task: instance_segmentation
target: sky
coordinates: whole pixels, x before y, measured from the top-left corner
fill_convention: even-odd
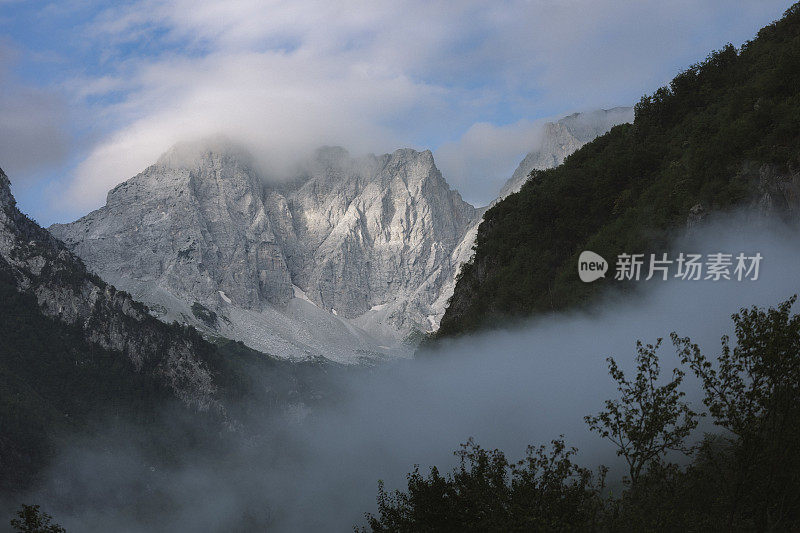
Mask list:
[[[242,143],[263,158],[276,176],[286,172],[291,163],[321,145],[342,145],[355,154],[389,152],[402,147],[432,150],[445,179],[474,205],[488,204],[525,154],[533,147],[542,123],[575,112],[632,104],[666,83],[677,73],[729,42],[737,46],[754,37],[758,29],[781,16],[789,1],[676,0],[672,1],[536,0],[480,1],[376,1],[136,0],[127,2],[80,0],[0,0],[0,165],[10,177],[20,208],[42,224],[71,221],[104,204],[108,189],[146,168],[175,143],[221,134]]]

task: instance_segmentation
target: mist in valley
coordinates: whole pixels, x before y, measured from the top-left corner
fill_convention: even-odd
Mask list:
[[[130,428],[113,427],[102,439],[80,439],[61,454],[39,489],[24,500],[39,503],[70,531],[245,531],[265,529],[281,531],[348,531],[364,522],[362,513],[375,512],[378,479],[390,489],[405,489],[405,476],[417,463],[425,474],[433,464],[445,472],[458,463],[452,452],[471,437],[484,448],[501,448],[511,460],[521,458],[527,445],[546,443],[563,434],[568,445],[579,448],[578,462],[587,467],[610,465],[612,481],[622,475],[612,446],[588,431],[582,417],[600,410],[605,399],[617,397],[615,385],[607,373],[606,357],[613,356],[626,371],[632,368],[636,339],[651,343],[673,331],[692,338],[709,356],[718,354],[721,335],[733,333],[730,315],[745,305],[773,306],[797,292],[800,282],[797,228],[768,223],[754,216],[739,214],[721,217],[675,243],[675,253],[760,253],[763,257],[758,281],[640,281],[641,290],[627,295],[608,293],[586,311],[542,317],[522,325],[444,342],[435,352],[419,354],[415,360],[397,360],[370,369],[354,368],[342,372],[335,399],[313,407],[301,404],[285,407],[278,415],[261,405],[249,405],[242,436],[216,455],[176,444],[177,461],[170,467],[153,465]],[[661,348],[662,375],[667,376],[679,361],[668,341]],[[683,388],[696,411],[702,409],[698,384],[688,374]],[[615,258],[606,258],[611,266],[607,276],[613,277]],[[711,429],[706,421],[696,433]]]

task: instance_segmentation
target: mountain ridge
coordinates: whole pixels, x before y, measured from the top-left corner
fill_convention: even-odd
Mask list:
[[[21,213],[11,192],[9,179],[0,168],[0,255],[11,271],[19,290],[34,295],[43,314],[82,328],[88,341],[107,349],[118,351],[126,355],[137,371],[148,368],[165,380],[178,398],[185,403],[201,410],[222,408],[215,398],[216,390],[211,375],[203,362],[195,358],[193,341],[166,334],[167,326],[152,319],[147,313],[146,307],[87,271],[82,261],[71,253],[62,243]]]
[[[257,349],[285,357],[302,358],[321,355],[339,360],[409,355],[413,350],[402,341],[413,330],[427,331],[438,320],[433,309],[441,286],[451,281],[457,267],[451,254],[479,213],[450,188],[434,164],[432,152],[401,149],[380,156],[352,157],[342,147],[319,148],[299,175],[283,182],[266,182],[237,152],[194,149],[185,145],[169,151],[148,169],[109,191],[107,205],[72,223],[49,228],[103,277],[145,301],[162,318],[190,323],[215,334],[242,340]],[[195,302],[218,316],[217,324],[203,323],[192,313]],[[333,354],[326,353],[325,336],[331,340]]]
[[[558,168],[533,172],[518,193],[511,194],[488,210],[478,232],[475,259],[463,268],[437,336],[441,338],[506,324],[532,315],[562,310],[586,304],[596,293],[614,284],[614,279],[603,279],[589,285],[580,281],[574,269],[581,250],[591,250],[608,259],[622,254],[667,252],[672,234],[711,211],[742,208],[788,213],[797,213],[798,140],[800,136],[797,99],[800,64],[796,51],[800,45],[800,12],[796,4],[778,21],[761,29],[755,39],[744,44],[739,51],[730,44],[675,77],[670,84],[643,98],[635,107],[635,122],[611,128],[610,132],[581,147]]]
[[[485,208],[473,208],[450,186],[437,168],[431,151],[402,148],[386,154],[355,157],[342,147],[322,146],[283,179],[262,178],[249,151],[226,139],[216,138],[201,142],[176,144],[145,170],[109,191],[106,205],[70,224],[55,224],[49,228],[102,277],[132,293],[163,320],[191,324],[211,335],[241,340],[258,350],[293,359],[322,356],[339,361],[355,362],[411,355],[420,336],[438,329],[462,265],[469,261]],[[500,194],[523,184],[527,167],[546,168],[558,164],[576,148],[614,124],[629,118],[630,107],[573,114],[546,126],[541,142],[525,157]]]

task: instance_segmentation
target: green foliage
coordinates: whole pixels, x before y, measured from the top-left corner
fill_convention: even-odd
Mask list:
[[[791,315],[790,310],[796,300],[795,296],[776,307],[765,311],[754,307],[733,315],[737,345],[731,349],[729,337],[722,337],[722,351],[714,364],[687,338],[672,337],[683,360],[698,376],[705,392],[704,402],[716,424],[730,431],[732,444],[725,487],[730,503],[731,520],[743,515],[774,530],[796,523],[800,517],[800,380],[800,315]]]
[[[591,472],[574,464],[571,458],[577,450],[568,448],[561,439],[552,441],[551,449],[529,447],[525,458],[516,463],[510,463],[502,452],[485,450],[470,440],[456,453],[460,458],[460,467],[443,477],[435,466],[425,478],[416,467],[408,477],[408,492],[387,493],[380,482],[378,503],[380,518],[366,514],[371,531],[405,532],[526,531],[584,529],[592,527],[601,508],[600,489]],[[601,470],[600,485],[605,476]]]
[[[631,291],[631,285],[609,279],[582,284],[574,270],[580,251],[590,249],[609,259],[621,253],[660,253],[667,250],[672,232],[684,224],[693,205],[722,210],[750,202],[758,192],[760,168],[765,165],[779,174],[800,166],[800,9],[796,5],[787,11],[783,19],[762,29],[754,40],[745,44],[740,51],[729,45],[676,77],[671,84],[642,99],[636,107],[634,123],[619,126],[574,153],[559,168],[534,172],[522,189],[489,209],[480,228],[474,260],[464,266],[438,335],[455,335],[482,327],[506,324],[510,319],[584,304],[598,291],[614,286]]]
[[[46,513],[42,512],[39,505],[27,505],[23,504],[17,514],[17,518],[10,520],[10,524],[18,533],[66,533],[65,529],[57,524],[52,523],[52,517]]]
[[[607,400],[605,404],[606,409],[595,416],[586,416],[585,420],[592,430],[613,443],[617,448],[617,454],[623,456],[629,468],[629,482],[635,485],[646,467],[659,465],[668,451],[677,451],[689,454],[692,450],[683,443],[697,425],[697,415],[681,398],[686,394],[678,389],[684,378],[684,373],[678,369],[673,370],[672,380],[663,385],[658,385],[660,370],[659,362],[656,352],[662,341],[658,339],[656,345],[636,343],[637,374],[633,381],[628,380],[613,358],[608,358],[610,376],[617,382],[621,397],[616,400]]]
[[[628,380],[613,360],[609,359],[610,376],[618,383],[619,399],[606,401],[604,412],[585,418],[592,429],[613,442],[628,462],[630,481],[618,495],[605,490],[605,471],[601,466],[599,483],[594,483],[589,471],[571,462],[572,451],[559,439],[548,454],[544,448],[529,448],[527,459],[511,466],[501,451],[485,451],[471,442],[461,450],[461,466],[445,477],[434,467],[426,478],[416,468],[408,477],[408,491],[389,494],[379,485],[378,516],[366,515],[371,532],[443,531],[800,531],[800,315],[790,313],[796,296],[772,309],[743,309],[733,316],[737,344],[723,336],[721,354],[712,361],[690,339],[671,334],[681,362],[697,376],[705,393],[704,402],[716,425],[723,429],[722,434],[706,434],[697,446],[686,443],[696,425],[696,415],[682,399],[683,371],[675,370],[671,380],[659,386],[660,367],[656,353],[658,346],[637,344],[636,378]],[[690,462],[683,466],[665,461],[666,451],[692,452]]]

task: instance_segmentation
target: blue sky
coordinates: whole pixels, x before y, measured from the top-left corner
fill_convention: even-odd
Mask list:
[[[107,190],[145,168],[174,143],[221,133],[250,147],[274,176],[287,172],[293,162],[320,144],[340,144],[355,153],[384,152],[406,146],[432,149],[445,178],[475,204],[487,204],[535,141],[541,122],[576,111],[632,104],[728,41],[740,45],[791,5],[785,1],[562,1],[440,2],[431,1],[355,2],[228,0],[138,0],[127,2],[0,0],[0,166],[9,174],[21,208],[43,224],[71,220],[103,204]]]

